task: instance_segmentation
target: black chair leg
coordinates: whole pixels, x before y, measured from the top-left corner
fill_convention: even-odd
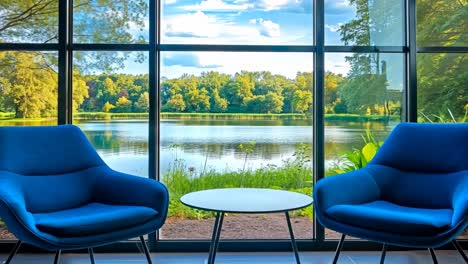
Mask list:
[[[428,248],[428,249],[430,253],[434,264],[438,264],[437,258],[436,256],[433,248]]]
[[[454,239],[452,242],[452,243],[457,250],[460,254],[464,260],[466,264],[467,263],[468,264],[468,258],[464,252],[463,249],[458,242]]]
[[[2,263],[6,264],[9,264],[13,258],[17,253],[22,243],[20,240],[18,240],[11,252],[6,261]]]
[[[89,256],[90,256],[90,260],[91,264],[95,264],[94,255],[93,248],[88,248]]]
[[[384,243],[383,245],[381,257],[380,262],[380,264],[384,264],[385,259],[386,255],[387,248],[387,244]]]
[[[339,256],[341,252],[343,246],[344,240],[346,236],[345,234],[342,234],[341,238],[338,244],[335,255],[333,260],[333,264],[337,264]]]
[[[148,248],[146,244],[146,242],[143,236],[141,236],[139,237],[144,251],[146,257],[148,262],[148,264],[152,264],[152,262],[150,254]]]
[[[54,260],[54,264],[59,264],[60,260],[61,250],[57,250],[59,251],[56,251],[56,254]]]

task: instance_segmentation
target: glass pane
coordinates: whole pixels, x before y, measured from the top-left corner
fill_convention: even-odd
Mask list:
[[[0,43],[4,42],[43,43],[53,43],[58,41],[58,0],[45,0],[41,1],[0,1]]]
[[[435,54],[418,54],[417,58],[418,74],[418,121],[423,122],[467,122],[468,114],[468,92],[466,80],[468,80],[468,54],[455,54],[437,53]]]
[[[121,43],[125,44],[132,43],[147,43],[149,38],[149,7],[148,0],[131,0],[115,1],[105,0],[103,1],[75,0],[73,11],[73,36],[74,42],[81,43]]]
[[[228,0],[208,0],[182,1],[164,0],[162,5],[161,30],[162,30],[161,39],[163,43],[194,44],[233,44],[256,45],[276,45],[280,44],[291,45],[311,45],[313,41],[313,23],[312,0],[286,1],[274,1],[268,0],[262,1],[244,0],[240,1]]]
[[[74,107],[73,122],[83,130],[106,163],[115,170],[144,177],[148,177],[148,132],[149,84],[147,54],[138,52],[98,52],[80,51],[74,53],[73,99]],[[106,69],[99,65],[99,58],[108,59],[107,61],[112,67]],[[95,62],[88,58],[96,58]]]
[[[466,30],[467,22],[467,13],[468,1],[441,0],[417,0],[417,46],[468,46],[468,31]]]
[[[57,125],[57,76],[56,69],[57,53],[53,52],[32,52],[4,51],[0,53],[0,126],[22,126],[53,125]],[[7,229],[3,221],[0,218],[0,239],[16,239]]]
[[[312,191],[311,151],[312,143],[312,124],[311,120],[313,53],[259,53],[187,52],[163,52],[161,73],[163,77],[161,85],[161,134],[160,157],[162,181],[167,184],[172,198],[168,220],[161,232],[162,239],[210,239],[213,223],[213,214],[189,209],[178,201],[181,196],[192,191],[228,187],[254,187],[290,190],[310,195]],[[229,214],[226,218],[222,238],[244,239],[289,238],[284,214],[249,215]],[[312,238],[312,209],[310,207],[293,213],[293,224],[298,238]]]
[[[371,46],[375,45],[400,46],[404,45],[404,0],[398,0],[379,1],[375,0],[325,0],[325,41],[326,45],[348,45]]]
[[[377,149],[401,119],[403,92],[405,76],[404,71],[404,54],[365,53],[345,54],[339,54],[327,53],[325,59],[325,67],[326,71],[325,86],[325,156],[326,176],[335,175],[360,168],[373,158],[374,152],[362,152],[365,146]],[[326,238],[338,239],[341,235],[326,229]]]

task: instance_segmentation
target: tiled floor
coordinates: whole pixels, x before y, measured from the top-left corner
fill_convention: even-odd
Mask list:
[[[216,259],[216,263],[223,264],[245,264],[249,263],[262,264],[270,264],[295,263],[293,254],[287,253],[219,253]],[[432,263],[431,257],[427,251],[406,251],[390,252],[387,253],[386,264],[428,264]],[[201,264],[206,262],[206,254],[152,254],[154,264]],[[96,264],[142,264],[147,263],[144,255],[136,254],[95,254]],[[339,264],[370,264],[379,263],[380,256],[379,252],[343,252],[340,258]],[[302,252],[301,257],[302,263],[321,264],[327,264],[331,263],[334,252]],[[44,263],[49,264],[53,263],[53,255],[35,255],[19,254],[12,262],[12,264],[39,264]],[[440,264],[463,264],[465,263],[456,251],[446,251],[438,250],[436,253]],[[84,254],[62,254],[61,264],[89,264],[89,260],[88,255]],[[7,257],[1,254],[0,259],[3,260]]]

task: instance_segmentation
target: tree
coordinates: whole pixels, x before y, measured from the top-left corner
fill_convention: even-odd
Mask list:
[[[312,103],[312,93],[311,91],[301,90],[297,90],[294,92],[294,96],[292,102],[293,107],[297,112],[302,113],[306,112],[310,107]]]
[[[210,98],[208,94],[208,91],[204,88],[200,89],[192,89],[187,93],[186,97],[187,107],[189,111],[194,112],[209,112],[210,108]]]
[[[116,112],[127,113],[132,112],[132,102],[128,99],[127,98],[122,96],[116,102],[114,110],[113,108],[114,112]]]
[[[456,54],[444,53],[432,53],[430,54],[418,54],[418,62],[417,66],[418,74],[418,109],[420,116],[424,121],[423,115],[437,115],[444,119],[452,120],[448,110],[449,109],[457,119],[462,119],[465,113],[465,106],[468,101],[467,84],[468,74],[466,69],[468,68],[468,55],[461,53]],[[419,46],[466,46],[468,42],[468,34],[466,28],[466,18],[468,14],[468,3],[464,1],[438,0],[419,0],[417,8],[417,42]]]
[[[89,94],[88,91],[89,87],[86,84],[85,80],[75,71],[73,77],[73,87],[72,91],[73,95],[72,98],[73,102],[73,106],[72,107],[74,112],[76,112],[80,106],[84,101],[87,98],[89,98]]]
[[[51,67],[47,58],[40,53],[36,52],[2,52],[0,55],[0,63],[3,67],[0,68],[0,94],[4,107],[15,112],[15,116],[19,118],[27,118],[56,116],[57,110],[57,75],[53,68]]]
[[[394,1],[370,0],[348,0],[350,5],[355,7],[356,11],[356,16],[348,22],[340,26],[339,30],[341,38],[345,45],[359,45],[364,46],[400,44],[396,40],[402,40],[403,32],[403,23],[402,10],[403,6],[395,3]]]
[[[175,94],[169,99],[165,106],[168,111],[181,112],[182,112],[185,110],[186,106],[182,95],[180,94]]]
[[[350,4],[355,6],[356,10],[356,15],[354,19],[340,26],[339,31],[343,42],[347,45],[384,45],[388,43],[393,43],[397,40],[402,38],[403,26],[401,20],[401,6],[386,1],[366,0],[349,0]],[[371,112],[375,104],[384,104],[385,114],[389,114],[388,104],[387,89],[388,83],[386,79],[386,62],[381,60],[381,53],[356,53],[351,56],[346,56],[346,61],[350,63],[351,69],[346,79],[342,82],[338,92],[343,98],[342,102],[345,103],[348,111],[353,112],[366,113],[369,108]]]
[[[212,108],[212,112],[216,112],[217,113],[226,111],[228,106],[228,101],[220,96],[217,88],[212,91],[212,97],[211,95],[212,100],[212,104],[211,102]]]
[[[141,94],[138,100],[135,104],[135,107],[137,111],[142,112],[148,112],[149,110],[149,93],[147,92],[143,92],[145,93]]]
[[[108,102],[107,101],[104,105],[102,110],[107,113],[112,112],[110,111],[116,107],[112,104]]]
[[[283,99],[284,101],[284,97],[274,92],[269,91],[265,96],[265,103],[264,101],[266,111],[264,112],[269,113],[280,113],[282,112],[282,108],[284,104]]]
[[[338,89],[339,85],[343,79],[344,78],[340,75],[334,74],[331,72],[326,72],[325,77],[325,92],[324,96],[325,106],[325,111],[326,113],[335,111],[333,110],[336,104],[339,96],[338,93]]]
[[[387,85],[386,77],[384,75],[374,74],[360,74],[358,75],[352,75],[345,80],[340,88],[339,93],[344,102],[349,113],[364,114],[374,114],[374,104],[384,104],[384,96]],[[370,113],[368,113],[368,109],[370,109]]]
[[[233,78],[225,87],[221,92],[222,97],[226,98],[231,104],[238,107],[242,105],[246,105],[248,100],[253,97],[253,91],[255,88],[255,77],[253,73],[245,71],[241,71],[241,73],[236,73]]]

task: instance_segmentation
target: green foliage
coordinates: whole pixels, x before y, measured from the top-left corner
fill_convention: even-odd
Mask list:
[[[378,104],[383,105],[386,88],[386,76],[373,74],[360,74],[354,76],[352,75],[344,81],[338,93],[342,98],[346,105],[348,113],[366,114],[368,109],[372,109],[374,105]]]
[[[103,107],[103,112],[109,113],[111,110],[115,108],[116,107],[112,104],[108,102],[106,102]]]
[[[376,140],[373,135],[370,129],[366,129],[366,135],[362,137],[364,143],[362,148],[354,148],[352,152],[347,152],[343,155],[342,155],[338,161],[334,162],[330,169],[327,170],[326,174],[328,175],[339,174],[356,170],[365,167],[371,160],[375,155],[383,142]]]
[[[117,101],[114,109],[113,110],[114,112],[127,113],[132,111],[132,103],[130,100],[123,96],[121,96]]]
[[[149,100],[149,93],[147,92],[145,92],[141,94],[138,100],[135,104],[135,110],[139,112],[148,112],[149,110],[150,101]]]
[[[434,54],[418,54],[418,109],[420,113],[432,114],[444,119],[453,119],[447,110],[450,109],[453,115],[457,117],[463,117],[466,110],[465,108],[468,103],[467,81],[468,79],[468,57],[464,54]]]
[[[49,117],[56,116],[57,106],[57,75],[50,65],[49,58],[43,54],[38,52],[0,52],[0,82],[0,110],[10,112],[15,112],[15,117],[20,118]]]
[[[182,95],[180,94],[175,94],[168,100],[165,106],[165,110],[170,111],[180,112],[185,110],[186,106]]]
[[[303,112],[309,111],[308,110],[312,103],[312,93],[311,91],[303,90],[296,90],[294,93],[293,99],[292,101],[293,109],[300,113],[305,113]]]

